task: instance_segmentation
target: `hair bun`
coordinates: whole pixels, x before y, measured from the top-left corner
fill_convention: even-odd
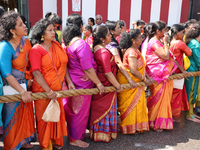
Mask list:
[[[52,14],[52,12],[48,12],[45,14],[45,18],[48,19]]]

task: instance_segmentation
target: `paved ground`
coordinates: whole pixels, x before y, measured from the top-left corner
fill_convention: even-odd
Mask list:
[[[184,119],[184,113],[182,113],[181,119],[181,123],[174,123],[174,129],[170,131],[164,131],[160,133],[151,130],[151,131],[136,135],[122,135],[118,130],[118,136],[116,140],[111,140],[111,142],[109,143],[98,142],[96,143],[89,139],[89,135],[87,132],[85,139],[85,141],[90,143],[90,145],[87,149],[86,147],[85,150],[200,150],[200,124],[191,122],[187,120]],[[83,148],[73,147],[75,146],[70,146],[69,143],[68,137],[64,137],[64,141],[65,145],[64,144],[63,150],[80,150]],[[35,147],[29,150],[41,150],[39,146],[39,145],[38,141],[37,143],[33,143]],[[1,141],[0,144],[0,150],[3,150],[3,145]]]

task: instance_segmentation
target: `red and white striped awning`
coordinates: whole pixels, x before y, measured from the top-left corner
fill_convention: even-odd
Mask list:
[[[102,15],[104,23],[107,20],[111,20],[115,21],[120,20],[124,20],[126,23],[128,28],[132,28],[132,22],[141,19],[148,23],[149,22],[154,22],[160,20],[162,20],[168,23],[168,25],[172,25],[176,23],[186,22],[188,18],[190,0],[37,0],[29,1],[29,19],[33,26],[39,19],[43,18],[46,12],[49,11],[56,13],[62,18],[63,22],[63,28],[65,27],[66,21],[67,16],[73,13],[78,13],[83,16],[84,23],[87,24],[87,20],[90,16],[94,18],[98,14]],[[73,1],[76,2],[80,2],[80,12],[72,12],[72,5]]]

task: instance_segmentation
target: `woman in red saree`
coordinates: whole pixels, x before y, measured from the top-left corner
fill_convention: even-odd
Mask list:
[[[109,92],[109,93],[93,95],[91,104],[90,125],[90,138],[95,140],[95,142],[99,141],[108,142],[112,139],[110,138],[116,139],[117,137],[117,99],[116,92]],[[94,42],[93,41],[94,51],[94,57],[98,66],[97,73],[97,75],[101,82],[104,86],[110,86],[114,85],[117,89],[118,93],[119,92],[123,91],[123,87],[117,82],[116,77],[116,70],[117,72],[116,65],[114,60],[114,56],[105,47],[111,40],[111,35],[107,27],[105,26],[98,26],[93,34]]]
[[[32,77],[30,74],[30,68],[28,56],[31,46],[30,41],[25,37],[23,37],[27,35],[27,30],[25,25],[19,16],[16,12],[11,11],[5,13],[0,20],[0,62],[1,74],[4,80],[4,85],[9,85],[14,88],[17,92],[21,94],[22,102],[5,103],[3,107],[3,121],[4,131],[3,135],[4,145],[4,150],[14,150],[22,148],[31,148],[34,146],[28,143],[35,140],[36,136],[35,134],[34,121],[33,105],[31,97],[29,92],[25,91],[24,87],[27,86],[27,82],[30,86],[30,80]],[[22,86],[23,84],[26,86]]]
[[[61,84],[64,80],[64,77],[68,79],[70,77],[66,74],[66,70],[68,58],[64,50],[58,42],[54,41],[55,37],[55,33],[53,24],[47,19],[43,19],[36,23],[33,29],[33,43],[38,43],[40,44],[35,44],[31,50],[29,55],[31,64],[32,72],[34,78],[32,88],[33,93],[42,92],[47,92],[48,99],[43,99],[35,101],[35,109],[38,137],[39,142],[42,149],[49,150],[53,149],[52,146],[58,149],[62,148],[63,144],[63,136],[67,136],[65,117],[63,105],[62,98],[57,98],[55,91],[60,91],[62,86]],[[57,100],[59,104],[60,108],[60,118],[59,122],[45,122],[42,118],[44,112],[46,108],[51,100]]]
[[[185,73],[185,74],[187,73],[184,68],[183,56],[184,52],[187,56],[191,56],[192,54],[192,52],[190,48],[188,48],[186,44],[182,41],[184,33],[184,27],[180,25],[176,24],[172,26],[169,32],[170,34],[170,39],[171,41],[170,45],[170,50],[174,55],[176,58],[176,60],[181,67],[181,71],[177,68],[175,72],[178,73],[186,72]],[[177,122],[181,121],[176,117],[180,117],[181,113],[181,110],[187,111],[190,110],[188,99],[185,87],[185,85],[183,85],[183,89],[178,89],[174,88],[173,91],[172,97],[171,104],[172,111],[173,121]]]

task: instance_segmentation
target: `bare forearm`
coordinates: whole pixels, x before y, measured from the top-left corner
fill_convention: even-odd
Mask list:
[[[129,79],[130,77],[130,76],[127,71],[123,64],[119,64],[118,67],[119,65],[119,69],[122,74],[127,78],[125,79]]]
[[[49,87],[44,78],[42,74],[37,70],[33,72],[32,73],[34,77],[34,78],[39,85],[48,93],[51,91],[50,87]]]
[[[139,79],[143,80],[143,75],[141,73],[136,70],[130,70],[132,75]]]
[[[111,83],[113,83],[111,84],[117,88],[119,88],[120,85],[116,79],[112,72],[108,72],[110,73],[105,73],[106,77],[110,82]]]
[[[100,82],[100,81],[97,76],[95,71],[94,68],[91,68],[87,70],[84,70],[85,74],[96,84],[99,84]]]
[[[182,72],[184,72],[184,70],[175,59],[176,66],[177,65],[179,70]]]
[[[71,78],[69,74],[68,68],[66,68],[65,80],[66,80],[68,84],[72,83],[72,82]]]
[[[8,76],[7,78],[5,78],[10,86],[14,88],[17,92],[21,93],[23,89],[23,87],[21,86],[13,75]]]

